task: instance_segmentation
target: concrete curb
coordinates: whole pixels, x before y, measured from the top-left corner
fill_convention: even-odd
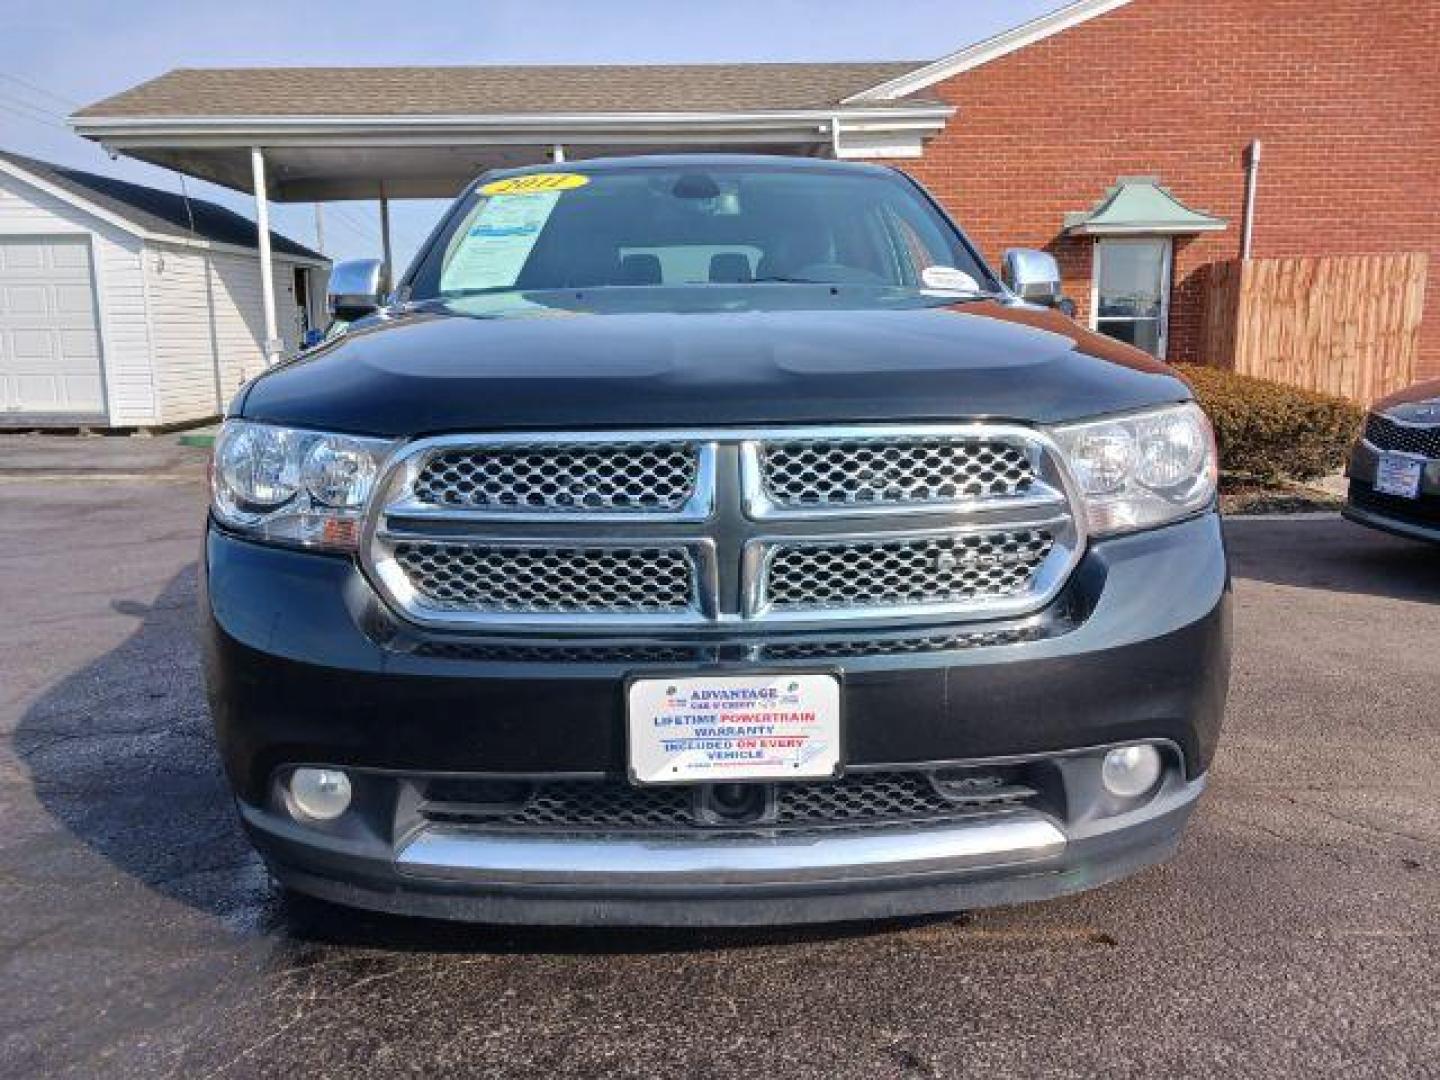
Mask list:
[[[1337,511],[1307,511],[1291,513],[1229,514],[1222,517],[1226,524],[1250,521],[1257,522],[1298,521],[1324,521],[1341,519],[1341,512]]]

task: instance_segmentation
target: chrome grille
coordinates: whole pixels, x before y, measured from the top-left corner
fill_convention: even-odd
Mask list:
[[[713,629],[773,622],[792,629],[946,615],[996,618],[1029,615],[1052,601],[1084,550],[1084,522],[1069,506],[1067,473],[1052,442],[1041,433],[1010,423],[448,436],[416,440],[395,454],[380,481],[360,553],[366,572],[392,606],[422,625],[503,631]]]
[[[577,443],[464,446],[437,452],[423,463],[412,486],[413,499],[428,506],[478,511],[587,512],[678,512],[695,495],[699,466],[698,448],[682,442],[622,443]]]
[[[429,608],[478,612],[571,614],[599,612],[633,614],[675,613],[691,610],[695,593],[693,563],[683,548],[512,546],[407,541],[394,545],[393,559]]]
[[[775,505],[787,508],[839,508],[867,505],[939,504],[1020,497],[1028,493],[1035,481],[1035,469],[1025,448],[1017,444],[976,438],[933,436],[897,436],[884,438],[806,439],[765,442],[760,449],[761,474],[765,495]]]
[[[898,541],[862,541],[822,545],[779,545],[769,559],[761,589],[765,604],[778,609],[840,609],[869,606],[954,605],[1009,598],[1027,591],[1055,543],[1052,534],[1040,528],[932,536]]]
[[[1440,460],[1440,425],[1424,426],[1411,426],[1398,423],[1377,414],[1371,414],[1366,420],[1365,439],[1378,449],[1416,454]]]

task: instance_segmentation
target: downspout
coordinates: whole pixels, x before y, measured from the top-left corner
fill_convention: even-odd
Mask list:
[[[1253,139],[1248,149],[1246,165],[1246,185],[1244,218],[1242,232],[1242,259],[1249,260],[1252,255],[1256,195],[1258,184],[1259,167],[1261,158],[1261,143],[1259,139]]]

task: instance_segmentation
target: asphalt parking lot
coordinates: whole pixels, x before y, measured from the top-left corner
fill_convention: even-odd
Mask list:
[[[1206,799],[1176,860],[1132,879],[1071,899],[926,922],[759,933],[611,933],[496,930],[384,919],[283,902],[239,834],[210,741],[193,638],[195,563],[204,500],[202,451],[176,451],[171,440],[96,440],[56,458],[43,443],[0,437],[0,1013],[0,1076],[392,1075],[942,1077],[972,1075],[1438,1075],[1440,1056],[1440,550],[1368,532],[1332,517],[1231,522],[1237,601],[1236,671],[1225,739]]]

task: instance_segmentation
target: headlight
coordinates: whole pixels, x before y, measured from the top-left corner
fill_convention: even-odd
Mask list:
[[[257,538],[304,546],[354,551],[361,519],[382,462],[392,445],[388,441],[294,429],[240,420],[227,420],[215,442],[212,472],[212,512],[221,525]]]
[[[1198,405],[1187,403],[1155,410],[1055,428],[1050,431],[1063,451],[1085,500],[1091,534],[1105,535],[1147,528],[1185,517],[1207,507],[1215,496],[1217,481],[1217,456],[1212,427]]]

